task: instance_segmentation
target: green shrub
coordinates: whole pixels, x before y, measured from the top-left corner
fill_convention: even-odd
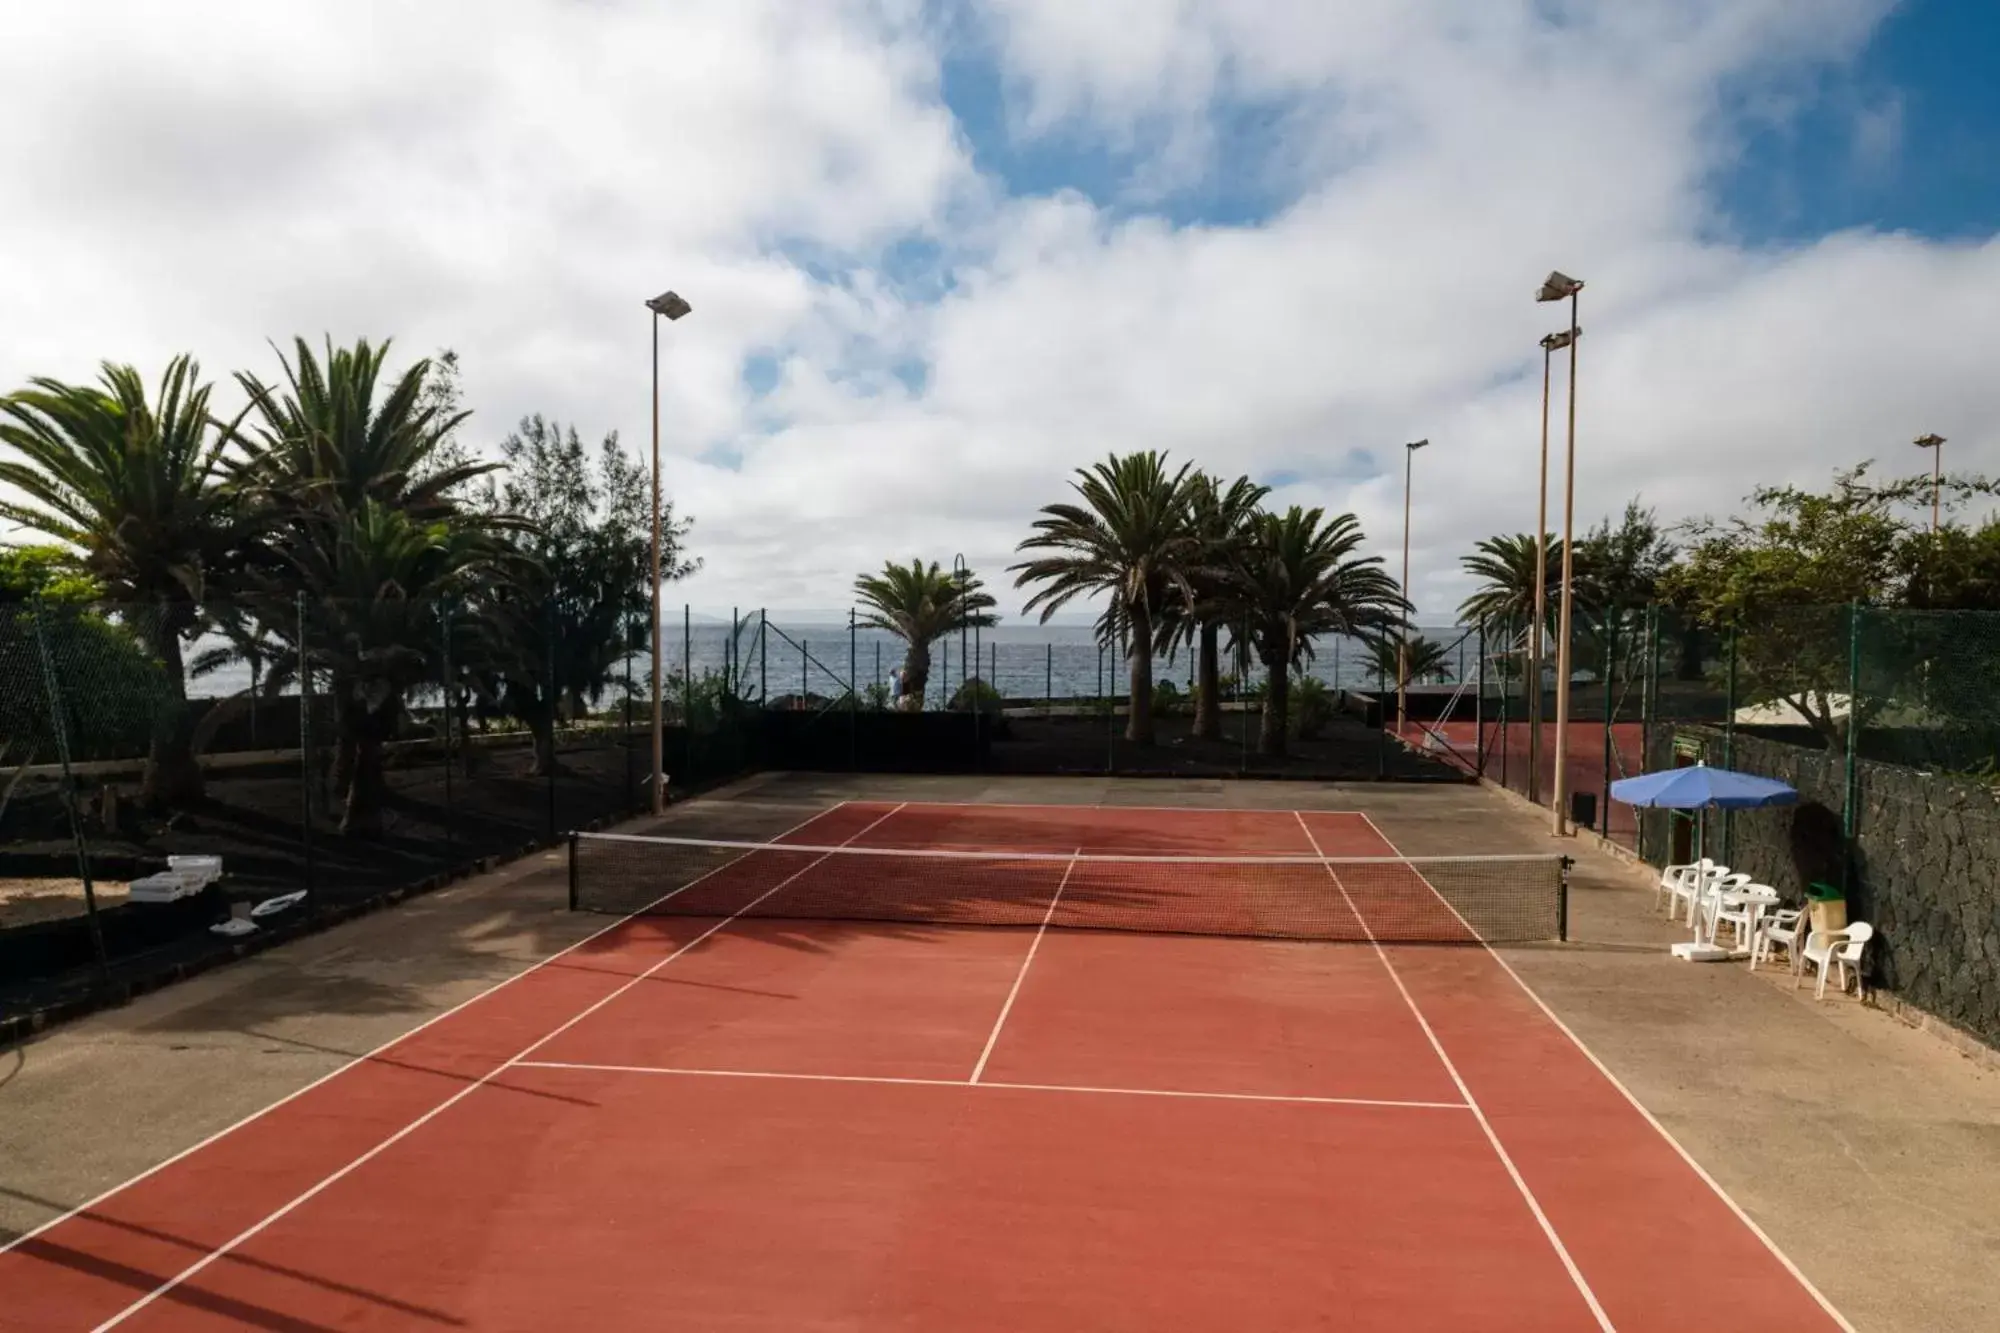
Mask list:
[[[127,627],[94,609],[72,603],[43,605],[41,631],[56,679],[72,761],[137,758],[147,753],[155,718],[168,704],[173,694],[163,666],[144,649]],[[35,617],[30,608],[16,603],[0,609],[0,721],[0,738],[15,742],[22,752],[32,751],[40,762],[49,762],[56,752]]]
[[[1153,685],[1152,704],[1155,716],[1177,716],[1185,711],[1189,696],[1184,695],[1176,683],[1170,679],[1157,679]]]
[[[1334,714],[1334,696],[1332,691],[1318,678],[1301,674],[1294,676],[1291,683],[1289,705],[1290,716],[1288,720],[1291,732],[1297,739],[1310,740],[1319,738]]]
[[[997,715],[1002,710],[1002,698],[998,691],[979,677],[972,677],[961,685],[950,697],[947,706],[952,711],[976,710],[982,715]]]

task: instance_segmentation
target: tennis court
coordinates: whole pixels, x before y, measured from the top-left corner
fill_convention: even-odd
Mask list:
[[[1521,984],[1489,943],[1554,938],[1561,930],[1560,868],[1551,857],[1404,859],[1365,815],[1319,812],[857,802],[836,804],[770,844],[580,837],[570,887],[577,905],[610,913],[606,930],[0,1253],[0,1328],[1250,1329],[1835,1329],[1841,1324],[1794,1271]]]

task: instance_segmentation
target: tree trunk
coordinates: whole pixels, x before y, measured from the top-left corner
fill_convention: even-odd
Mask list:
[[[384,742],[395,734],[402,710],[401,696],[391,696],[379,710],[369,710],[360,699],[353,703],[354,730],[341,831],[347,834],[369,836],[380,832],[382,810],[387,790],[384,766]],[[343,743],[344,752],[351,748]]]
[[[1130,638],[1127,647],[1130,689],[1126,739],[1134,744],[1151,745],[1155,740],[1152,703],[1152,628],[1149,615],[1144,607],[1133,607],[1131,614]]]
[[[1268,665],[1268,678],[1260,729],[1259,752],[1265,757],[1282,758],[1288,753],[1286,744],[1289,704],[1289,676],[1286,664],[1280,661]]]
[[[911,642],[908,647],[895,706],[899,711],[922,712],[931,664],[931,655],[928,643]]]
[[[347,801],[357,761],[358,740],[365,713],[364,706],[354,694],[353,681],[336,671],[331,679],[331,695],[334,717],[335,739],[332,768],[330,777],[331,799],[343,803]]]
[[[534,755],[529,776],[546,777],[556,771],[555,714],[552,706],[539,702],[530,708],[529,723],[533,740]]]
[[[204,793],[203,774],[193,751],[193,724],[186,697],[185,672],[179,634],[165,608],[160,609],[161,626],[152,643],[163,664],[167,690],[155,714],[140,795],[147,806],[173,808],[200,800]]]
[[[383,767],[382,741],[373,734],[364,734],[355,738],[352,748],[352,763],[340,832],[351,835],[371,836],[380,832],[382,804],[386,789]]]
[[[1213,622],[1204,621],[1199,626],[1197,674],[1197,703],[1193,734],[1198,738],[1215,738],[1220,735],[1219,716],[1220,707],[1219,626]]]
[[[1697,681],[1703,678],[1705,666],[1701,630],[1690,624],[1681,630],[1678,637],[1678,661],[1674,679],[1681,681]]]

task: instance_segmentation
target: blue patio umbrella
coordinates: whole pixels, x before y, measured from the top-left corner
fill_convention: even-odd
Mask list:
[[[1745,809],[1795,804],[1799,796],[1795,789],[1781,781],[1699,764],[1621,779],[1611,784],[1610,797],[1629,805],[1681,809]]]

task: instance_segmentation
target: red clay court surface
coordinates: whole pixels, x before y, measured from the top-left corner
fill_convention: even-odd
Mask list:
[[[0,1329],[1015,1329],[1826,1330],[1844,1325],[1485,947],[1306,943],[1065,930],[782,922],[723,917],[627,919],[0,1253]],[[1366,816],[1321,813],[841,804],[785,836],[804,845],[1366,856],[1395,855]]]

